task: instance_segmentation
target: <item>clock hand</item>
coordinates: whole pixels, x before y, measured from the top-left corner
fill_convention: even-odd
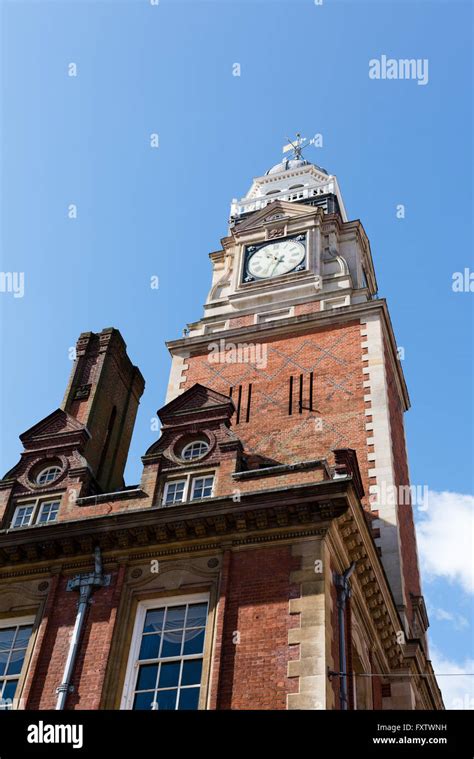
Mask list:
[[[270,276],[272,276],[275,270],[279,263],[280,263],[283,261],[284,257],[281,256],[280,258],[276,259],[275,263],[272,270],[270,274]]]

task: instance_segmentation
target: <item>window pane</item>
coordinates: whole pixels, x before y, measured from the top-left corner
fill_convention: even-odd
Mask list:
[[[133,706],[133,710],[151,710],[152,706],[155,696],[154,692],[149,692],[147,693],[142,693],[136,694]]]
[[[199,692],[200,688],[186,688],[180,690],[179,710],[198,710]]]
[[[183,450],[181,456],[185,460],[192,460],[204,455],[208,450],[209,446],[206,442],[202,441],[196,441],[187,445]]]
[[[58,513],[59,509],[59,501],[57,502],[46,503],[42,505],[38,522],[43,523],[53,521],[57,518]]]
[[[165,688],[177,686],[179,682],[180,662],[171,662],[167,663],[163,663],[161,666],[158,687],[161,688]]]
[[[204,639],[204,629],[197,630],[187,630],[185,633],[185,639],[183,651],[183,655],[196,654],[203,652]]]
[[[5,684],[2,696],[2,702],[0,702],[0,709],[3,702],[3,707],[7,709],[11,708],[12,704],[8,702],[13,701],[15,694],[18,682],[18,680],[8,680]]]
[[[184,623],[186,608],[186,606],[177,606],[175,607],[169,607],[167,610],[165,626],[165,630],[176,629],[180,629],[184,627]]]
[[[25,649],[20,649],[18,650],[14,650],[11,654],[10,660],[6,674],[9,675],[13,675],[20,674],[23,663],[25,656]]]
[[[3,651],[8,650],[12,647],[15,634],[16,628],[12,627],[13,628],[6,628],[0,629],[0,652]]]
[[[152,610],[148,611],[145,618],[144,632],[161,632],[163,625],[165,610],[164,608],[160,609]]]
[[[6,668],[9,655],[9,652],[0,652],[0,676],[4,675],[5,673]],[[1,687],[1,682],[0,685]]]
[[[158,665],[142,665],[139,669],[139,673],[137,681],[136,690],[154,690],[156,686],[157,675],[158,671]]]
[[[179,630],[180,631],[168,631],[163,634],[163,644],[161,653],[161,657],[164,658],[175,657],[180,656],[183,631]]]
[[[186,621],[186,627],[196,627],[205,626],[206,622],[207,614],[207,603],[200,604],[194,604],[189,606]]]
[[[176,702],[177,690],[167,690],[163,691],[159,691],[156,695],[156,701],[158,705],[158,710],[174,710],[176,707]]]
[[[3,687],[3,699],[13,698],[17,683],[17,679],[4,681],[3,677],[9,677],[20,674],[24,663],[26,649],[32,630],[32,625],[19,626],[0,629],[0,695]],[[0,709],[10,708],[10,705],[5,706],[5,702],[1,702]]]
[[[15,638],[14,646],[15,648],[26,647],[27,645],[33,628],[32,625],[27,626],[19,627]]]
[[[201,681],[202,667],[202,659],[183,661],[183,669],[181,681],[181,685],[199,685]]]
[[[149,659],[153,659],[157,658],[159,654],[159,650],[161,639],[161,635],[157,634],[153,634],[149,635],[144,635],[142,641],[140,649],[139,658],[140,660]]]

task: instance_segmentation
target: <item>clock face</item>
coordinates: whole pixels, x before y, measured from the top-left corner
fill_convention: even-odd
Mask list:
[[[305,257],[305,247],[303,243],[295,239],[290,239],[276,242],[260,247],[248,258],[247,265],[247,272],[254,278],[262,279],[271,278],[285,274],[293,270],[301,264]]]

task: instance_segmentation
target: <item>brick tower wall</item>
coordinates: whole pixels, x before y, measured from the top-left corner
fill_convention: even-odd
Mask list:
[[[237,406],[240,395],[240,419],[235,413],[231,424],[243,442],[246,454],[280,463],[285,463],[322,458],[332,459],[331,448],[350,447],[356,450],[365,489],[368,494],[368,476],[367,441],[362,363],[360,323],[355,321],[341,326],[334,326],[287,338],[275,337],[264,342],[266,365],[259,368],[250,363],[211,363],[207,353],[188,357],[179,390],[185,390],[197,382],[228,395],[232,386],[232,398]],[[304,408],[299,414],[299,377],[303,373],[303,406],[309,407],[311,371],[313,374],[313,411]],[[289,388],[293,376],[293,409],[289,415]],[[248,397],[251,384],[250,408],[247,422]],[[367,495],[364,500],[366,508],[369,504]]]

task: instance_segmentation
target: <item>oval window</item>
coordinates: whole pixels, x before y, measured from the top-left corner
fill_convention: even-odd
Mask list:
[[[61,472],[61,467],[54,465],[45,468],[39,472],[39,473],[36,477],[36,483],[40,485],[44,485],[49,483],[57,479]]]
[[[185,445],[181,452],[181,458],[186,461],[194,460],[200,458],[206,454],[209,449],[209,445],[206,441],[202,440],[195,440]]]

